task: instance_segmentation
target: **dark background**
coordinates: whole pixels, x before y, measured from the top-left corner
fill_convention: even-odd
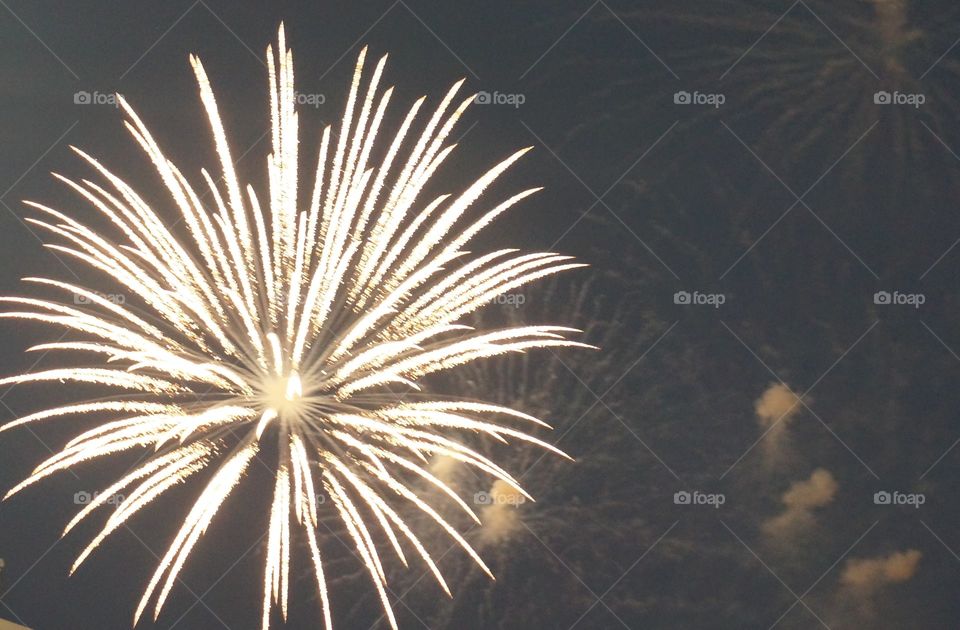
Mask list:
[[[590,262],[594,303],[593,320],[613,322],[605,361],[580,357],[534,364],[535,378],[559,390],[554,397],[519,396],[561,427],[594,422],[584,433],[558,431],[558,443],[581,460],[531,490],[541,501],[518,553],[492,551],[495,585],[454,564],[451,604],[413,568],[393,592],[402,628],[469,628],[955,628],[960,623],[958,506],[960,331],[957,325],[958,221],[960,14],[952,1],[774,2],[382,2],[4,2],[0,8],[0,238],[2,294],[20,294],[23,275],[78,276],[107,292],[110,282],[66,265],[44,249],[20,199],[29,198],[89,219],[93,212],[51,179],[50,172],[89,176],[67,144],[90,151],[162,207],[158,183],[111,106],[75,104],[76,92],[123,93],[188,178],[215,160],[186,55],[201,56],[219,99],[241,178],[263,187],[269,139],[264,51],[283,19],[295,58],[299,92],[324,94],[325,104],[301,109],[303,153],[314,151],[321,126],[338,120],[357,51],[367,43],[374,57],[391,52],[386,81],[396,85],[394,116],[421,93],[436,101],[454,80],[466,76],[468,89],[523,95],[524,104],[473,106],[460,126],[461,146],[438,179],[451,192],[520,146],[535,146],[493,194],[537,184],[547,187],[487,233],[483,244],[563,251]],[[129,627],[134,606],[192,493],[188,486],[147,510],[69,580],[65,575],[89,530],[56,541],[75,509],[74,492],[97,490],[125,467],[104,462],[58,476],[0,506],[0,615],[38,630]],[[259,628],[263,506],[256,479],[217,518],[156,625],[144,619],[142,628]],[[803,530],[772,541],[761,524],[783,510],[780,495],[818,467],[831,471],[839,490]],[[9,488],[73,434],[68,421],[2,434],[0,486]],[[768,386],[781,380],[805,396],[782,448],[768,456],[752,405]],[[333,588],[338,628],[385,627],[370,588],[342,550],[345,578]],[[878,558],[910,548],[923,554],[909,578],[857,591],[840,578],[853,558]],[[46,336],[35,327],[4,324],[1,372],[9,375],[35,367],[25,348]],[[0,391],[0,415],[13,419],[63,395],[53,386]],[[319,628],[308,574],[294,588],[291,628]],[[671,498],[679,490],[724,493],[722,509],[676,505]],[[876,490],[924,493],[920,509],[873,504]],[[877,90],[926,95],[920,108],[874,103]],[[723,294],[722,307],[674,304],[676,291]],[[673,102],[679,90],[725,95],[720,108]],[[877,290],[924,295],[923,306],[874,304]]]

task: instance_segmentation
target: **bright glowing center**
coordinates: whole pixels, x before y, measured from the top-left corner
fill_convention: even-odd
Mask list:
[[[265,389],[265,395],[267,406],[278,414],[296,407],[302,396],[302,385],[299,375],[296,371],[292,371],[287,377],[277,377],[266,384]]]
[[[268,425],[280,416],[284,416],[288,419],[295,416],[302,400],[302,384],[298,373],[294,370],[286,377],[279,376],[266,382],[263,391],[266,407],[257,426],[256,433],[259,440]]]

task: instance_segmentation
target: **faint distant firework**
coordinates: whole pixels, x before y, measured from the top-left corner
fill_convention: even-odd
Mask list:
[[[488,561],[498,581],[484,584],[485,576],[446,552],[446,546],[431,547],[448,577],[456,597],[442,602],[428,585],[420,584],[416,574],[403,575],[395,591],[429,627],[454,628],[465,618],[482,628],[518,627],[526,623],[542,627],[568,627],[596,601],[580,580],[595,582],[600,575],[609,582],[617,578],[616,550],[627,547],[645,531],[629,494],[639,488],[624,447],[629,439],[625,392],[615,390],[598,402],[636,358],[635,342],[615,344],[622,331],[621,313],[590,297],[598,290],[591,281],[566,288],[553,283],[547,291],[514,295],[474,325],[513,324],[551,312],[583,330],[585,341],[602,348],[603,352],[551,353],[546,357],[506,356],[474,364],[443,381],[447,388],[469,398],[482,393],[498,404],[512,404],[525,413],[538,413],[554,427],[552,438],[577,461],[566,470],[522,445],[508,446],[478,437],[477,451],[487,456],[503,457],[504,467],[524,483],[538,499],[532,502],[506,485],[475,474],[455,460],[439,457],[433,459],[430,471],[473,504],[483,526],[462,522],[466,537]],[[555,397],[541,395],[540,387],[555,387]],[[541,575],[541,586],[535,586],[530,576]]]
[[[948,183],[956,191],[960,137],[952,128],[960,109],[960,51],[956,47],[960,5],[941,1],[863,0],[842,3],[820,0],[769,3],[758,0],[694,1],[658,8],[619,12],[619,17],[643,34],[676,77],[640,53],[615,59],[593,58],[590,62],[613,67],[605,102],[623,102],[624,114],[649,118],[654,109],[702,132],[684,140],[701,149],[712,142],[714,126],[700,126],[705,122],[724,124],[754,150],[759,158],[801,192],[837,162],[845,174],[845,187],[863,194],[864,187],[850,188],[850,176],[876,192],[876,199],[889,199],[891,193],[914,199]],[[596,21],[613,22],[611,14],[596,12]],[[708,97],[721,95],[720,105]]]
[[[822,166],[829,166],[857,143],[864,142],[864,148],[854,148],[851,163],[861,176],[892,175],[897,184],[937,168],[953,149],[952,122],[958,112],[956,87],[960,64],[949,52],[956,38],[951,17],[957,17],[957,5],[939,10],[904,0],[872,0],[856,3],[812,2],[796,6],[770,33],[770,42],[761,41],[720,74],[720,83],[729,83],[751,115],[771,122],[762,132],[761,155],[770,156],[780,153],[793,158],[816,154]],[[746,32],[762,35],[758,11],[753,10]]]

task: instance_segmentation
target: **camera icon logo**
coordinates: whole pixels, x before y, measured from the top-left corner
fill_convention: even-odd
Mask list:
[[[474,98],[474,103],[482,105],[489,104],[493,101],[490,93],[486,91],[479,91]]]
[[[92,96],[90,92],[84,91],[79,91],[74,94],[73,99],[74,104],[83,105],[92,104]]]
[[[691,504],[691,496],[690,492],[686,491],[679,491],[673,494],[673,498],[674,504],[679,505],[687,505]]]
[[[474,494],[474,503],[478,505],[493,505],[493,496],[489,492],[483,491],[479,491]]]
[[[79,491],[74,494],[74,503],[77,505],[86,505],[90,503],[93,497],[90,492],[84,491]]]
[[[892,103],[892,96],[890,92],[884,91],[879,91],[874,94],[874,103],[880,105],[886,105]]]
[[[879,491],[874,494],[874,503],[877,505],[890,505],[892,498],[890,492],[886,491]]]
[[[679,91],[674,94],[673,99],[675,104],[679,104],[684,105],[691,104],[692,100],[692,97],[690,93],[686,91]]]
[[[881,305],[887,305],[891,304],[892,298],[891,294],[886,291],[879,291],[875,292],[873,300],[874,300],[874,304]]]
[[[691,294],[686,291],[679,291],[675,292],[673,298],[674,304],[682,305],[686,305],[691,304]]]

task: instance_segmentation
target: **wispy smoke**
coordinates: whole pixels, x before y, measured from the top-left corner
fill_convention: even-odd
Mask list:
[[[431,460],[429,472],[440,480],[448,485],[455,484],[457,475],[460,470],[462,465],[460,461],[452,457],[445,455],[438,455]]]
[[[839,588],[834,595],[831,625],[847,627],[877,627],[881,625],[884,602],[889,606],[890,595],[883,592],[886,587],[907,582],[917,573],[922,552],[912,549],[890,553],[885,556],[848,559],[839,579]]]
[[[840,579],[841,584],[845,587],[863,594],[870,594],[882,587],[889,584],[905,582],[912,578],[917,570],[922,553],[914,548],[906,551],[892,553],[886,556],[870,558],[855,558],[847,561]]]
[[[782,383],[774,383],[768,387],[754,405],[757,418],[762,430],[766,433],[761,445],[765,457],[768,463],[776,463],[784,457],[789,438],[788,425],[802,407],[800,399],[788,386]]]
[[[762,527],[765,533],[772,537],[781,538],[791,538],[813,526],[815,522],[813,511],[832,502],[838,489],[838,485],[832,474],[826,469],[818,468],[805,480],[794,482],[781,498],[785,508],[782,513],[764,522]]]
[[[521,523],[519,509],[525,501],[525,497],[513,487],[502,480],[497,479],[492,485],[488,493],[478,495],[486,503],[481,510],[480,515],[483,526],[480,535],[481,540],[487,543],[493,543],[500,542],[508,538],[519,529]]]
[[[799,411],[800,399],[788,386],[782,383],[773,383],[755,403],[755,411],[763,426],[768,427],[778,422],[786,423]]]

